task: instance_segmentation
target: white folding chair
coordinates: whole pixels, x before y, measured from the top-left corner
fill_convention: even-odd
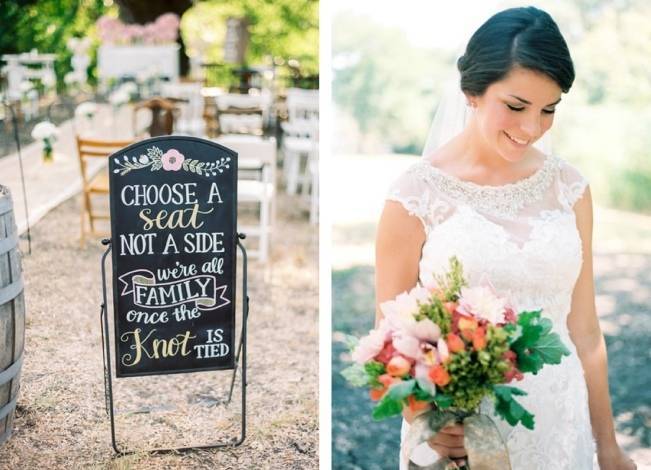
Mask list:
[[[163,83],[161,89],[162,95],[169,99],[175,99],[179,100],[176,104],[180,111],[174,126],[174,134],[181,134],[201,137],[205,136],[204,105],[204,98],[202,94],[202,83],[185,83],[175,82],[173,83]]]
[[[218,118],[221,134],[241,134],[262,135],[264,130],[265,123],[267,123],[271,102],[271,96],[267,94],[238,94],[226,93],[216,97],[218,112]]]
[[[318,150],[318,144],[315,154],[318,157],[313,159],[309,162],[309,167],[311,179],[310,209],[310,224],[317,224],[319,216],[319,173]]]
[[[291,195],[296,193],[299,185],[305,186],[310,184],[309,162],[313,157],[314,142],[318,142],[319,102],[319,94],[317,90],[288,89],[287,97],[288,121],[281,124],[283,131],[283,173],[286,183],[287,193]]]
[[[275,225],[276,211],[275,191],[276,175],[276,139],[245,135],[226,135],[213,140],[238,153],[238,161],[240,174],[256,174],[258,177],[252,179],[238,176],[238,202],[259,204],[259,222],[257,226],[242,226],[237,228],[249,236],[255,236],[259,239],[258,249],[249,251],[250,256],[258,259],[265,264],[269,260],[271,234]]]

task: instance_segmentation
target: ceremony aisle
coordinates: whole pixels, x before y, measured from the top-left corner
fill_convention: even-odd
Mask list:
[[[104,249],[96,239],[79,249],[79,223],[80,197],[76,195],[46,215],[32,230],[33,254],[23,258],[27,318],[24,362],[13,437],[0,448],[0,468],[101,468],[122,469],[177,468],[234,469],[238,468],[289,469],[317,468],[318,462],[318,362],[317,358],[318,252],[317,227],[309,224],[292,197],[279,197],[278,231],[274,234],[270,270],[265,276],[264,267],[253,261],[249,267],[250,308],[248,345],[247,438],[239,448],[156,455],[141,453],[117,457],[111,448],[109,420],[105,410],[99,311],[101,296],[100,259]],[[232,371],[224,371],[114,380],[118,442],[121,448],[146,448],[210,443],[239,436],[239,377],[236,383],[234,399],[229,407],[223,406]],[[241,324],[238,310],[238,330]]]

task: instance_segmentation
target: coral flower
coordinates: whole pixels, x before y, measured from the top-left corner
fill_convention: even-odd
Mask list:
[[[463,316],[461,316],[458,321],[458,327],[464,339],[468,341],[472,341],[474,333],[478,326],[478,322],[475,318]]]
[[[450,352],[455,353],[459,352],[464,351],[465,347],[463,340],[457,335],[453,333],[449,333],[447,336],[447,346]]]
[[[394,377],[401,377],[405,375],[410,371],[411,367],[411,363],[405,358],[401,356],[394,356],[389,362],[386,367],[386,370],[388,374]]]
[[[413,413],[430,408],[430,406],[428,402],[415,399],[413,395],[409,395],[407,398],[409,407],[410,409]]]
[[[369,390],[369,393],[370,397],[373,401],[377,401],[381,399],[385,393],[387,389],[386,387],[381,387],[383,388],[373,388]]]
[[[487,343],[486,336],[486,332],[484,327],[478,327],[473,336],[473,346],[475,350],[479,351],[485,349]]]
[[[430,369],[429,374],[430,379],[438,386],[443,387],[450,382],[450,377],[447,371],[444,367],[440,365],[436,365]]]

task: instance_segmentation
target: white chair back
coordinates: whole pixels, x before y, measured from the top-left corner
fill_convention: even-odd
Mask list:
[[[312,90],[294,89],[287,89],[287,103],[289,123],[295,123],[309,121],[318,121],[319,117],[319,90]]]
[[[259,240],[258,250],[251,250],[250,255],[265,263],[269,257],[271,233],[275,224],[276,212],[276,143],[275,139],[248,135],[228,135],[217,138],[213,141],[238,152],[238,202],[249,203],[256,203],[260,205],[258,226],[243,226],[238,229],[249,235],[257,236]],[[243,172],[260,175],[257,179],[245,179],[239,176]]]
[[[204,98],[202,94],[202,87],[201,83],[186,83],[175,82],[171,83],[163,83],[161,89],[162,95],[167,98],[177,98],[184,101],[178,103],[177,106],[180,110],[180,114],[175,123],[175,134],[185,134],[197,136],[204,136],[205,132],[205,122],[203,117],[204,111]]]

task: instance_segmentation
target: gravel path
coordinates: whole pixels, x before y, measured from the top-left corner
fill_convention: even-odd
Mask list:
[[[27,308],[26,354],[13,437],[0,450],[0,469],[71,468],[147,469],[152,468],[233,469],[237,468],[282,469],[316,468],[318,464],[318,410],[317,310],[318,301],[317,228],[309,225],[293,199],[280,197],[278,231],[273,241],[273,268],[267,274],[255,263],[250,264],[249,281],[250,297],[247,438],[242,447],[219,450],[199,450],[181,454],[150,455],[142,452],[116,458],[110,446],[109,422],[104,410],[99,312],[101,293],[99,262],[103,250],[98,242],[88,243],[84,250],[79,247],[79,197],[75,197],[49,213],[33,230],[33,254],[23,259]],[[239,399],[225,407],[224,399],[232,371],[222,371],[114,380],[118,442],[121,448],[135,449],[210,443],[239,436]]]

